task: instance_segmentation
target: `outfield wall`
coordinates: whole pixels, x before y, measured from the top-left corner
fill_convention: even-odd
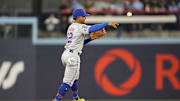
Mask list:
[[[80,95],[88,99],[123,99],[127,100],[132,99],[148,99],[152,100],[159,99],[180,99],[180,51],[179,44],[143,44],[137,45],[133,44],[119,45],[87,45],[84,49],[83,53],[81,56],[81,73],[79,85],[79,89]],[[28,100],[37,99],[50,99],[56,94],[58,87],[62,81],[64,70],[61,61],[61,54],[64,49],[62,45],[45,45],[33,46],[30,40],[23,39],[25,40],[0,40],[0,100],[8,100],[13,99],[17,100],[22,99]],[[71,93],[69,92],[65,98],[67,99],[71,99]]]

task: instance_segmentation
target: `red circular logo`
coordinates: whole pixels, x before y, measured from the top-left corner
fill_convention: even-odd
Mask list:
[[[133,88],[135,88],[139,82],[141,77],[141,67],[139,61],[134,57],[132,53],[124,49],[114,49],[107,51],[104,56],[101,57],[97,62],[95,66],[95,79],[98,85],[107,93],[113,96],[120,96],[125,95],[131,92]],[[104,72],[108,65],[114,61],[115,61],[116,58],[114,57],[118,57],[118,58],[123,60],[126,63],[130,70],[131,71],[133,72],[131,76],[123,83],[118,86],[116,86],[112,83],[108,77]]]

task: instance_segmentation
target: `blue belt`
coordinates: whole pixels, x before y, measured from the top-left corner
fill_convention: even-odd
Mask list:
[[[69,52],[73,53],[74,51],[75,50],[69,49]],[[81,55],[78,51],[78,55],[80,56]]]

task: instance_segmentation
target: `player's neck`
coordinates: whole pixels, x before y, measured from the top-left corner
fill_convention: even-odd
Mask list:
[[[84,24],[78,20],[75,20],[76,23]]]

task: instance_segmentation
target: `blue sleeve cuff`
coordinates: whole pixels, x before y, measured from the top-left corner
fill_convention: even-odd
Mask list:
[[[84,45],[90,42],[91,40],[92,42],[91,38],[86,39],[84,41]]]
[[[106,23],[100,24],[96,24],[90,27],[89,29],[89,33],[98,31],[105,27],[109,24],[107,21]]]

